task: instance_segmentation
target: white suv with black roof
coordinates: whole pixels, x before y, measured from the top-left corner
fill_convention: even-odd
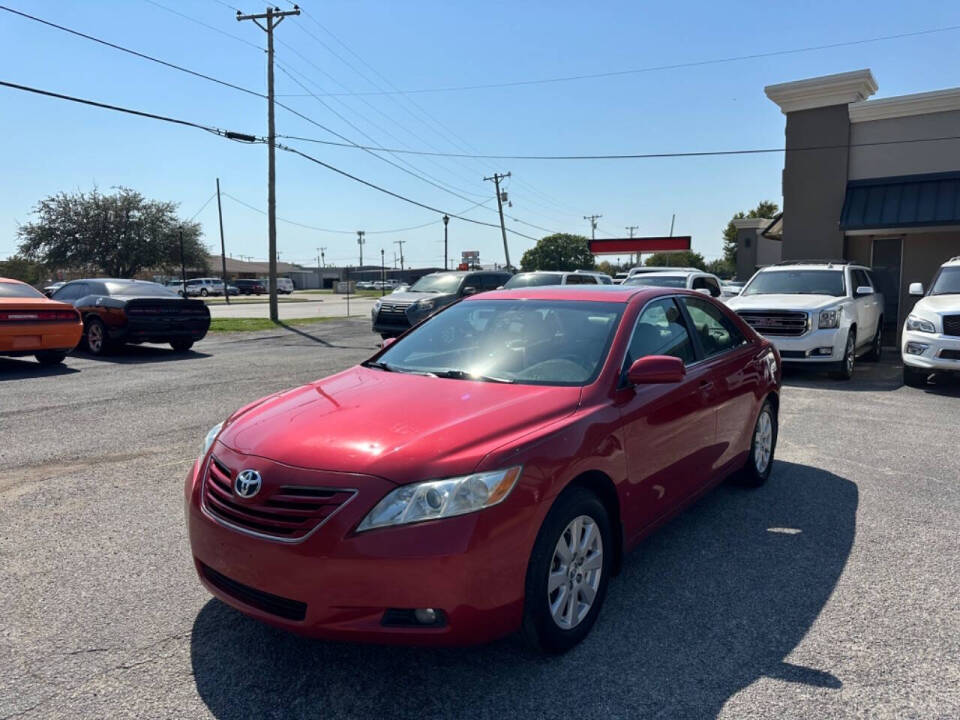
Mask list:
[[[755,331],[774,342],[784,363],[800,363],[830,368],[840,379],[851,379],[858,355],[873,360],[880,359],[882,344],[884,298],[877,290],[869,268],[844,261],[798,261],[781,263],[758,270],[738,295],[727,300],[727,305],[741,316]]]
[[[932,372],[960,372],[960,255],[943,264],[936,274],[926,295],[921,283],[915,282],[910,285],[909,292],[911,296],[921,296],[906,319],[903,329],[901,351],[904,368],[904,383],[913,386],[923,385]]]

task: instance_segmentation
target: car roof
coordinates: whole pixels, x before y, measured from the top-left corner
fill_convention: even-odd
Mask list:
[[[944,267],[953,267],[960,266],[960,256],[956,256],[951,258],[944,263],[943,264]]]
[[[671,271],[667,270],[655,272],[642,273],[643,277],[686,277],[697,274],[710,275],[710,273],[698,270],[691,270],[680,269]]]
[[[870,269],[863,266],[850,264],[812,263],[797,263],[785,265],[779,264],[760,268],[757,272],[770,272],[804,270],[833,271],[841,272],[847,267],[865,269]]]
[[[679,290],[674,288],[631,286],[599,284],[595,285],[565,285],[539,286],[497,290],[470,296],[463,302],[473,302],[488,299],[520,299],[567,300],[626,303],[636,296],[641,295],[675,294]]]
[[[4,282],[24,285],[28,284],[24,282],[13,278],[0,277],[0,282]]]

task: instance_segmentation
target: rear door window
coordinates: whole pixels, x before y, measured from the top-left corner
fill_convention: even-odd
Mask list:
[[[746,339],[732,321],[725,316],[723,312],[712,303],[703,299],[688,297],[682,299],[685,305],[706,358],[712,357],[734,349],[746,343]]]

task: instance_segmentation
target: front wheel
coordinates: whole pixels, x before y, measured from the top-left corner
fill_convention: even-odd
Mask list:
[[[903,375],[903,381],[905,385],[912,387],[921,387],[925,385],[929,375],[929,371],[921,370],[904,364]]]
[[[839,379],[846,380],[850,380],[853,376],[856,357],[855,346],[856,348],[856,337],[855,332],[851,330],[848,335],[843,358],[840,362],[834,376]]]
[[[207,297],[209,294],[206,288],[201,288],[200,293],[199,291],[200,296],[205,297]]]
[[[169,342],[175,352],[183,352],[187,351],[191,349],[194,343],[193,339],[176,339]]]
[[[525,604],[522,631],[527,643],[536,650],[552,653],[565,652],[583,640],[592,629],[603,603],[611,570],[614,550],[610,520],[604,506],[594,494],[582,487],[572,487],[561,494],[548,514],[536,540],[528,567],[525,589]]]
[[[778,431],[778,422],[777,415],[769,398],[763,404],[754,427],[749,456],[740,476],[741,484],[751,487],[758,487],[764,484],[769,477],[772,468],[776,446]]]

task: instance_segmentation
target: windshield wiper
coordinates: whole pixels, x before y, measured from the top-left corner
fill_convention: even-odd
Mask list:
[[[384,362],[380,361],[366,361],[360,364],[363,366],[380,369],[389,372],[395,371],[393,367]]]
[[[517,382],[512,379],[483,375],[474,374],[463,370],[452,369],[440,370],[431,371],[430,374],[440,378],[456,379],[477,380],[487,382],[513,384]]]

